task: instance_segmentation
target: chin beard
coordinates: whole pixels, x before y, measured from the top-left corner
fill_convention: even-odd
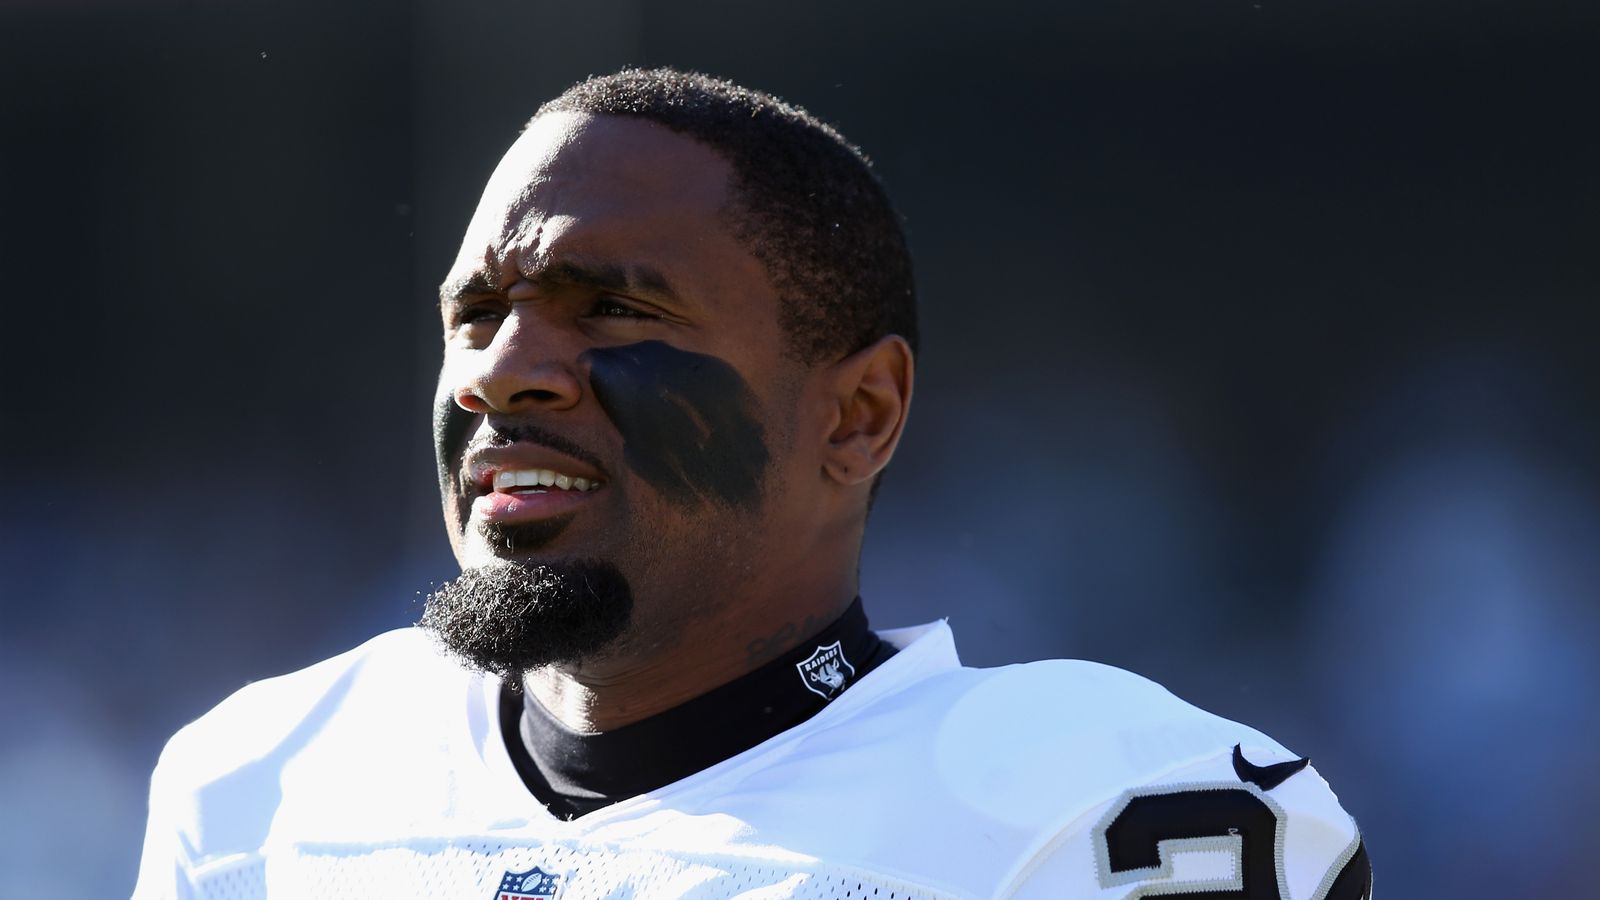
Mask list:
[[[546,666],[576,662],[606,649],[624,633],[631,619],[633,600],[627,579],[611,563],[581,560],[539,564],[507,561],[470,569],[430,593],[419,625],[431,631],[448,651],[473,667],[502,676],[517,675]]]

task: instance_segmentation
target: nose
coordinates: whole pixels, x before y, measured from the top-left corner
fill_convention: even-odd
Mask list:
[[[556,411],[573,408],[582,397],[582,385],[575,370],[576,348],[562,348],[561,334],[541,321],[535,310],[518,304],[507,315],[488,346],[471,353],[473,358],[465,365],[453,393],[456,404],[468,412],[479,414],[513,414],[543,410]]]

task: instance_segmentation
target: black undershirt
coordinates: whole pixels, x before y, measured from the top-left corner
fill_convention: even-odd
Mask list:
[[[600,734],[571,732],[531,697],[525,698],[515,678],[503,682],[500,701],[500,730],[515,768],[531,793],[557,817],[571,818],[672,783],[729,758],[809,719],[836,697],[896,651],[871,631],[858,598],[838,620],[784,655],[735,680],[683,704],[635,723]],[[837,641],[840,653],[828,650]]]

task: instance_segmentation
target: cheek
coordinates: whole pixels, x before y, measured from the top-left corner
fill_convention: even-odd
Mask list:
[[[583,354],[595,396],[622,436],[626,465],[670,501],[685,506],[709,502],[754,510],[759,505],[763,479],[772,461],[755,396],[739,372],[721,358],[683,351],[656,340],[617,347],[597,348]]]
[[[461,409],[453,400],[452,393],[442,380],[434,401],[433,414],[433,433],[438,480],[442,501],[447,504],[447,515],[453,511],[456,518],[454,525],[459,529],[464,527],[470,512],[470,502],[459,488],[456,478],[465,446],[476,429],[480,417]]]

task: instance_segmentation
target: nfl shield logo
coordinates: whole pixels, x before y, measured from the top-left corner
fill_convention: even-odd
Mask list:
[[[842,691],[855,672],[855,667],[844,657],[840,642],[817,647],[814,653],[804,661],[795,665],[806,688],[824,698],[830,700]]]
[[[538,866],[523,872],[507,871],[491,900],[555,900],[559,875],[543,872]]]

